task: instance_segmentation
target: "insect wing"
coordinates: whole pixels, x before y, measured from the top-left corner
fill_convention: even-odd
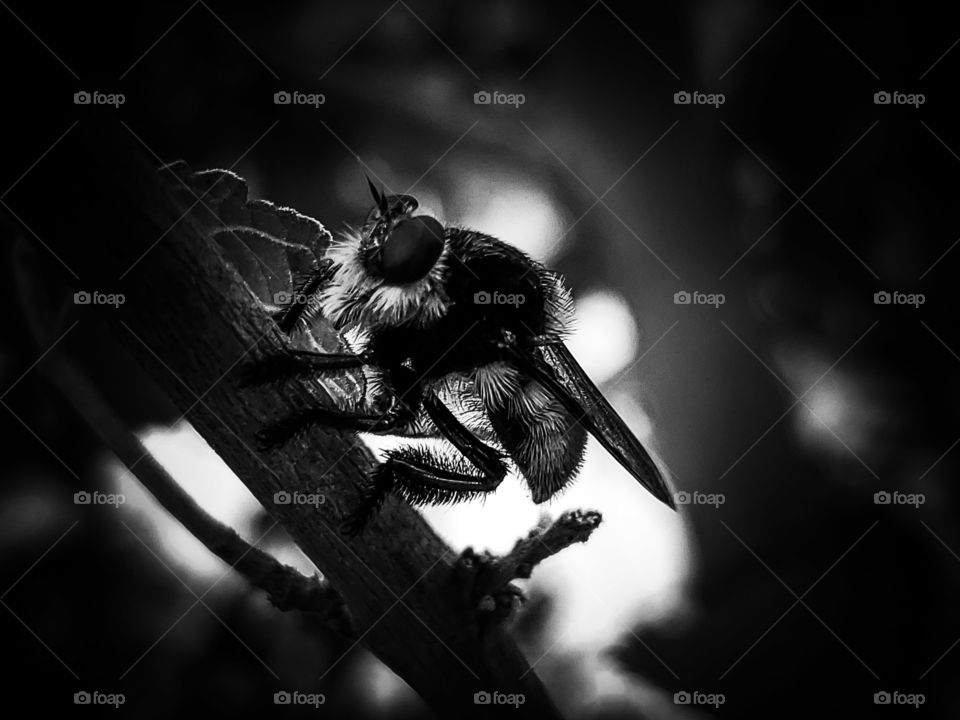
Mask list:
[[[556,394],[566,393],[570,399],[559,398],[572,411],[571,400],[580,411],[576,416],[607,451],[649,491],[658,499],[674,509],[674,501],[662,474],[650,455],[602,394],[567,348],[561,341],[542,345],[539,349],[543,362],[548,367],[541,367],[541,373],[551,375],[554,381],[546,386]]]

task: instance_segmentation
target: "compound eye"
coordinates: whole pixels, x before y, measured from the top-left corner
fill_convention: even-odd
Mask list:
[[[387,282],[400,285],[416,282],[426,276],[441,254],[444,246],[442,225],[434,218],[427,216],[418,216],[398,222],[382,245],[380,254],[381,272]]]

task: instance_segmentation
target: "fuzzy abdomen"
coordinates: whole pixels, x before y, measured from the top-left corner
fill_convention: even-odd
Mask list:
[[[585,429],[564,407],[537,382],[521,374],[510,364],[496,363],[480,368],[474,377],[475,390],[481,398],[500,442],[526,480],[535,503],[543,503],[576,478],[583,461],[587,436]]]

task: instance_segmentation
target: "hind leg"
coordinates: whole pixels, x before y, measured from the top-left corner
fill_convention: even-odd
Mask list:
[[[386,461],[375,469],[360,505],[344,524],[344,530],[350,534],[357,534],[380,507],[388,494],[393,492],[414,505],[432,505],[452,503],[473,498],[496,489],[506,476],[507,467],[501,454],[475,437],[431,392],[424,396],[423,407],[442,435],[452,443],[459,454],[426,447],[408,447],[389,452]]]
[[[343,522],[342,529],[346,534],[358,534],[374,514],[378,511],[389,493],[394,493],[414,505],[438,505],[468,500],[495,490],[506,476],[507,466],[500,458],[483,469],[474,467],[462,457],[452,452],[425,447],[406,447],[387,452],[387,459],[373,470],[359,507]]]

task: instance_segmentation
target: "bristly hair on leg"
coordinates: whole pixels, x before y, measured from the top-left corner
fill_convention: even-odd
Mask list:
[[[364,488],[360,505],[341,524],[342,532],[351,535],[360,534],[373,515],[380,510],[388,494],[393,493],[414,506],[451,504],[484,496],[486,492],[481,490],[438,488],[423,479],[413,465],[442,470],[460,475],[472,480],[481,481],[485,479],[471,464],[454,451],[424,446],[411,446],[388,451],[385,460],[372,471],[369,484]]]
[[[289,334],[295,330],[304,330],[321,311],[320,292],[331,279],[333,272],[333,262],[325,257],[320,263],[315,271],[294,277],[292,291],[288,300],[280,309],[273,314],[273,318],[283,332]]]
[[[476,468],[458,453],[449,449],[416,445],[392,450],[387,453],[388,459],[384,465],[393,467],[395,484],[394,491],[398,496],[415,506],[428,505],[439,506],[470,500],[488,494],[482,490],[439,488],[424,481],[411,465],[432,468],[463,476],[474,481],[481,481],[485,479]]]

